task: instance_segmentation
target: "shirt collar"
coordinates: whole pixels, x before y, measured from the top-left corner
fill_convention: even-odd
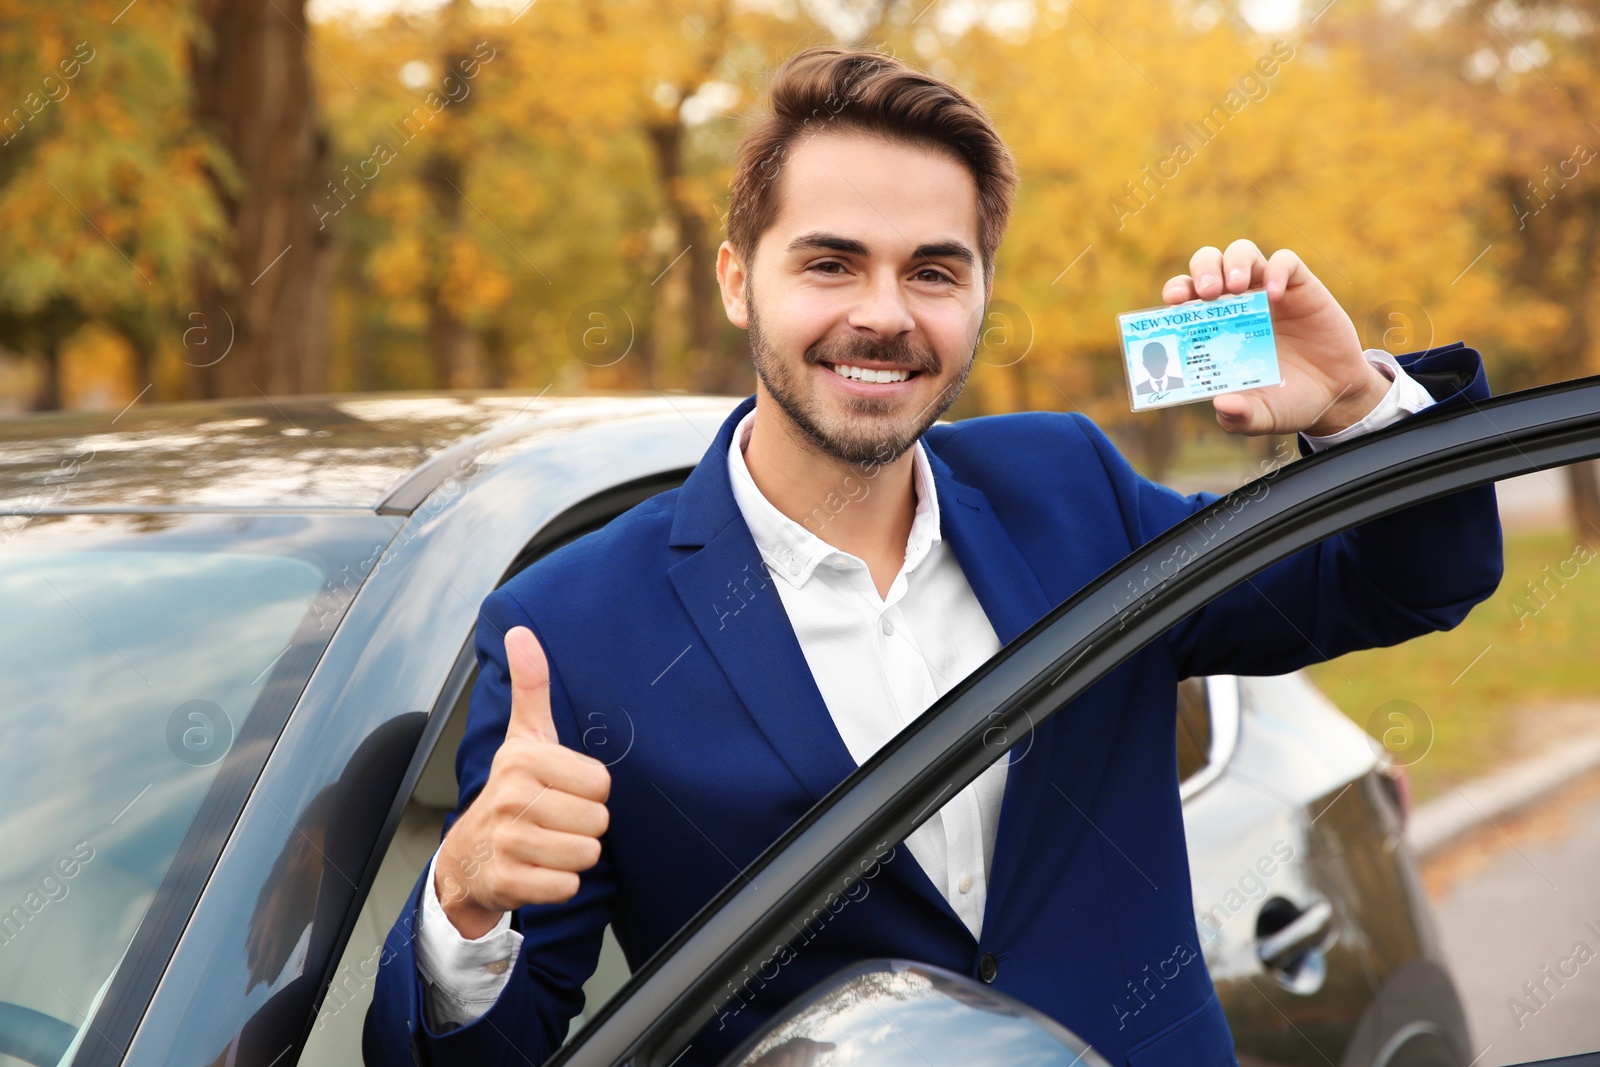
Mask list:
[[[752,479],[742,454],[756,412],[753,408],[735,427],[729,449],[728,468],[733,495],[761,555],[773,573],[783,575],[795,588],[803,585],[820,564],[866,566],[858,557],[833,547],[806,526],[784,515],[762,494]],[[913,444],[913,485],[917,500],[913,523],[908,537],[903,571],[910,572],[941,539],[939,509],[932,471],[920,439]],[[828,519],[853,501],[850,495],[841,491],[820,502],[807,521],[820,530]],[[862,475],[862,479],[870,489],[870,476]]]

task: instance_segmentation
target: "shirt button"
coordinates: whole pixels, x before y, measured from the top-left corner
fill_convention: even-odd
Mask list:
[[[792,574],[797,574],[799,567],[798,561],[790,560],[786,566],[787,571]]]
[[[892,635],[894,632],[894,627],[891,621],[886,616],[881,618],[881,630],[884,635]]]
[[[960,893],[965,894],[971,890],[972,884],[972,877],[969,875],[964,875],[960,880],[958,887]]]
[[[509,957],[504,959],[494,960],[484,965],[485,970],[497,975],[503,973],[507,970],[510,961]]]
[[[998,963],[996,957],[991,953],[985,953],[979,961],[978,976],[985,984],[994,983],[998,973]]]

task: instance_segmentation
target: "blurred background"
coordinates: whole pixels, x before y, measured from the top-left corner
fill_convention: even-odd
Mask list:
[[[1109,428],[1151,474],[1215,461],[1216,438],[1206,406],[1131,418],[1119,368],[1114,313],[1160,303],[1160,284],[1199,246],[1249,235],[1265,248],[1295,247],[1353,315],[1367,344],[1402,351],[1463,339],[1483,352],[1498,392],[1594,370],[1592,303],[1600,213],[1592,98],[1600,75],[1590,6],[1502,0],[570,0],[95,0],[70,4],[0,0],[0,413],[60,408],[118,410],[132,400],[487,387],[653,389],[748,393],[754,384],[743,333],[726,323],[713,281],[734,144],[772,69],[796,48],[829,41],[889,50],[965,88],[987,107],[1021,163],[1022,191],[1000,258],[980,364],[953,416],[1035,407],[1083,409]],[[1600,515],[1592,474],[1573,480],[1585,528]]]

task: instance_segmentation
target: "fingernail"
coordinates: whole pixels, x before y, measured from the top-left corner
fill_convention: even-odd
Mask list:
[[[1198,282],[1198,286],[1209,286],[1218,280],[1216,276],[1208,273],[1200,275]]]

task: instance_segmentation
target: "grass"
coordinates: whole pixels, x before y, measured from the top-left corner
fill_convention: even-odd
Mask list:
[[[1379,737],[1390,709],[1369,724],[1380,707],[1391,701],[1406,701],[1423,711],[1412,752],[1422,751],[1430,722],[1433,744],[1409,768],[1418,801],[1450,789],[1450,785],[1487,773],[1515,756],[1558,744],[1566,719],[1550,712],[1548,705],[1570,703],[1593,704],[1600,725],[1600,556],[1588,549],[1579,550],[1565,529],[1506,536],[1506,570],[1500,588],[1453,631],[1425,635],[1399,646],[1354,653],[1309,669],[1314,681],[1351,719]]]

